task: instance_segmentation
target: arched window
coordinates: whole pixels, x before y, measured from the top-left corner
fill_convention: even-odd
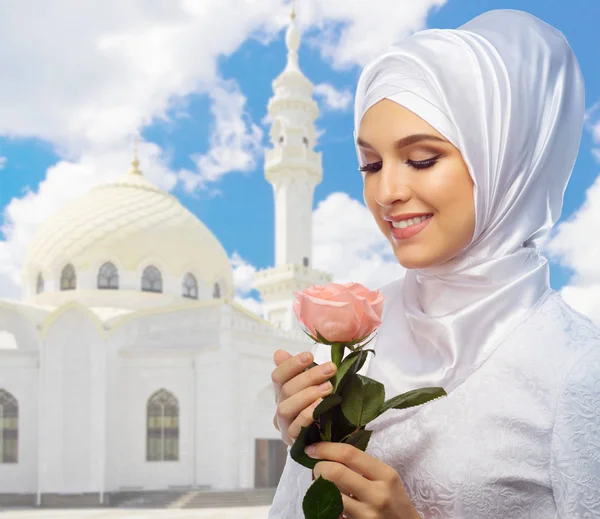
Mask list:
[[[285,143],[284,142],[284,136],[282,135],[280,135],[278,139],[278,143],[281,144]]]
[[[147,404],[147,461],[178,461],[179,457],[179,407],[178,402],[172,393],[164,389],[160,389],[151,396]]]
[[[303,142],[308,149],[309,146],[309,142],[307,137],[303,137]]]
[[[38,273],[37,279],[36,282],[36,294],[39,294],[44,292],[44,279],[41,273]]]
[[[61,274],[60,283],[60,290],[72,290],[76,289],[76,273],[74,268],[72,264],[67,264],[63,269]]]
[[[154,266],[150,265],[145,268],[142,275],[142,291],[161,293],[163,288],[162,285],[162,277],[160,271]]]
[[[102,265],[99,270],[98,274],[97,285],[98,289],[119,289],[119,276],[117,267],[111,262],[107,262]]]
[[[16,398],[10,393],[0,388],[0,463],[18,463],[18,435],[19,431],[18,422],[18,404]]]
[[[307,257],[303,257],[303,266],[305,267],[309,267],[309,258]]]
[[[194,299],[198,299],[198,284],[196,279],[194,275],[190,273],[186,273],[183,279],[182,286],[182,293],[183,297]]]
[[[221,297],[221,288],[219,284],[220,283],[215,283],[213,287],[213,298],[218,299]]]

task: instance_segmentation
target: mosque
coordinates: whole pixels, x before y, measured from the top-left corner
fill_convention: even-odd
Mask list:
[[[216,236],[172,195],[155,187],[142,173],[136,156],[130,171],[117,181],[97,187],[67,205],[42,224],[29,245],[22,272],[23,301],[0,301],[0,496],[29,496],[33,504],[44,505],[57,497],[86,496],[92,503],[105,504],[112,492],[175,489],[245,489],[277,486],[287,451],[272,423],[275,406],[270,380],[273,352],[280,347],[296,353],[311,345],[298,328],[291,308],[294,291],[330,281],[330,275],[311,267],[311,220],[314,189],[322,180],[321,153],[315,152],[316,134],[314,123],[319,113],[311,85],[298,66],[299,33],[293,15],[285,36],[289,56],[284,70],[275,80],[269,105],[271,147],[265,151],[265,178],[273,187],[275,211],[275,266],[257,273],[254,285],[263,298],[263,316],[254,315],[235,302],[231,261]]]

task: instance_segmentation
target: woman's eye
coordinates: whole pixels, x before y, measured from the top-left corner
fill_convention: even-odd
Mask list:
[[[373,173],[377,172],[381,169],[382,165],[382,161],[380,161],[376,162],[370,163],[360,167],[359,171],[367,173]]]
[[[419,161],[406,160],[405,164],[414,169],[421,170],[433,167],[439,160],[440,156],[437,156],[430,159]],[[381,170],[383,161],[379,161],[364,165],[359,168],[360,171],[366,173],[375,173]]]
[[[430,168],[436,164],[439,158],[439,156],[429,159],[421,161],[414,161],[408,160],[407,159],[406,164],[415,169],[420,169],[418,170]]]

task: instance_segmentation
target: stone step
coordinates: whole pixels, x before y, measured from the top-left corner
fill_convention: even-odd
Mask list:
[[[172,504],[173,507],[187,508],[239,507],[264,506],[270,505],[273,500],[275,489],[255,489],[253,490],[227,491],[195,491],[185,496],[177,503]]]

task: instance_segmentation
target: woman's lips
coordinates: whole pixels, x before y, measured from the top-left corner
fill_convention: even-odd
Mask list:
[[[399,240],[407,239],[414,236],[423,230],[429,223],[433,216],[431,216],[426,219],[416,224],[403,228],[398,228],[394,227],[392,222],[389,222],[390,227],[392,236],[396,239]]]

